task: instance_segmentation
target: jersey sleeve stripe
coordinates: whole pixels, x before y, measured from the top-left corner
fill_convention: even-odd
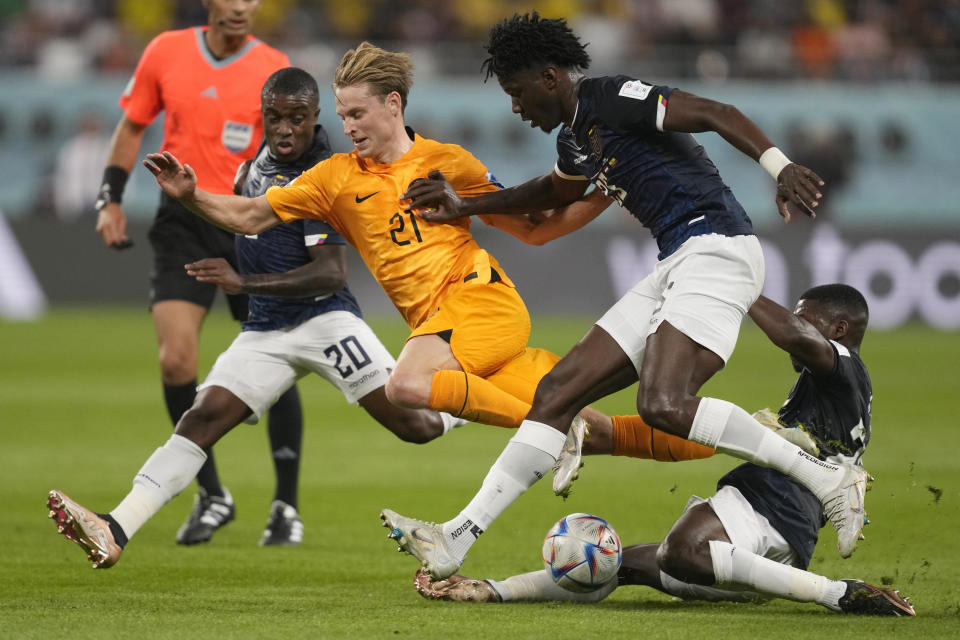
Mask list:
[[[558,164],[555,164],[554,171],[558,176],[564,179],[569,180],[575,180],[584,181],[589,179],[586,176],[580,175],[574,175],[568,174],[564,172],[560,169]]]
[[[664,131],[663,126],[667,104],[667,100],[661,93],[658,97],[656,119],[656,127],[658,131]]]

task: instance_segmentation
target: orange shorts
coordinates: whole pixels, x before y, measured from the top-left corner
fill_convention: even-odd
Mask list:
[[[523,352],[530,334],[530,318],[524,302],[513,286],[503,281],[484,283],[477,279],[452,286],[434,314],[413,330],[409,338],[422,335],[439,334],[448,340],[454,356],[466,372],[485,377],[496,371]]]
[[[549,351],[537,348],[527,347],[516,357],[507,363],[500,369],[484,378],[489,382],[524,402],[532,405],[535,392],[540,381],[554,366],[561,358]]]

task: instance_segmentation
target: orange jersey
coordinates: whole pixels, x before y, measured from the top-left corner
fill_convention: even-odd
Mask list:
[[[314,166],[286,186],[268,189],[266,197],[275,212],[285,222],[300,218],[319,218],[331,225],[357,249],[365,263],[411,328],[417,327],[436,311],[448,288],[472,274],[482,282],[488,282],[494,266],[505,283],[510,284],[493,257],[478,246],[471,233],[469,218],[458,220],[454,224],[429,222],[404,212],[399,200],[411,181],[439,169],[461,196],[472,196],[496,190],[498,186],[484,165],[460,146],[438,142],[415,135],[413,147],[397,161],[386,165],[359,157],[356,152],[336,154]]]
[[[286,55],[251,36],[240,51],[222,60],[214,59],[203,40],[206,26],[163,32],[151,41],[145,50],[119,102],[129,120],[144,125],[150,124],[162,110],[166,112],[162,150],[168,150],[197,171],[201,188],[214,193],[231,194],[237,165],[254,156],[263,135],[260,107],[260,92],[265,81],[273,72],[290,65]]]

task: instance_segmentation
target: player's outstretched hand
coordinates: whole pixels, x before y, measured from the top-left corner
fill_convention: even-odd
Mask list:
[[[142,164],[154,175],[157,183],[166,194],[178,200],[192,196],[197,186],[197,178],[193,169],[188,165],[182,165],[174,155],[168,151],[148,154]]]
[[[783,168],[778,177],[778,184],[776,198],[778,209],[785,222],[789,222],[791,217],[791,209],[798,210],[812,218],[816,217],[816,209],[822,196],[820,188],[824,185],[824,181],[814,172],[809,168],[795,163],[791,163]]]
[[[219,286],[228,294],[238,294],[243,292],[243,279],[224,258],[207,258],[185,265],[186,272],[198,281],[212,283]]]
[[[410,183],[407,190],[401,197],[401,201],[410,201],[405,210],[407,212],[413,212],[423,219],[428,221],[441,222],[457,219],[462,215],[460,211],[461,200],[454,189],[440,171],[431,171],[426,178],[419,178]]]

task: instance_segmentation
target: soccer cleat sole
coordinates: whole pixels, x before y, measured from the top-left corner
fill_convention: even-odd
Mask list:
[[[909,597],[902,596],[898,590],[883,589],[883,597],[895,607],[898,611],[896,615],[901,617],[905,616],[912,617],[917,615],[915,609],[910,601]]]
[[[392,523],[390,523],[387,516],[382,511],[380,517],[383,527],[390,529],[386,537],[398,543],[397,552],[413,556],[413,554],[403,546],[407,543],[401,529],[394,527]],[[421,566],[426,568],[426,562],[422,562]]]
[[[894,616],[898,617],[912,617],[917,615],[915,610],[909,598],[904,596],[896,589],[879,588],[867,583],[857,580],[843,580],[856,586],[858,592],[854,594],[849,593],[842,597],[839,604],[842,612],[858,615]]]
[[[75,516],[66,509],[61,493],[52,489],[48,494],[47,506],[49,510],[48,517],[56,522],[58,532],[68,540],[72,541],[82,548],[91,562],[94,569],[109,568],[113,564],[103,564],[109,560],[108,555],[103,552],[78,529]]]

